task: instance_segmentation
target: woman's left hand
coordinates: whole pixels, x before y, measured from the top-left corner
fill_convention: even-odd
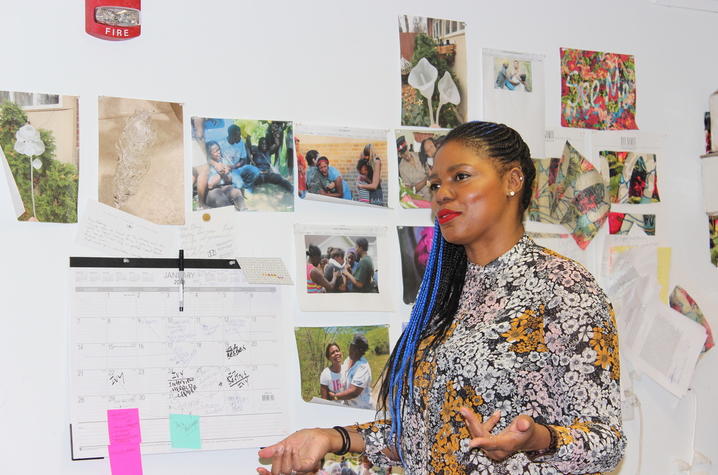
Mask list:
[[[463,407],[459,410],[465,420],[472,438],[468,446],[474,448],[480,448],[491,460],[501,461],[519,451],[540,449],[542,444],[538,443],[540,426],[528,415],[517,415],[507,427],[497,434],[492,434],[491,432],[500,419],[501,415],[500,411],[494,412],[486,421],[479,415],[469,408]]]

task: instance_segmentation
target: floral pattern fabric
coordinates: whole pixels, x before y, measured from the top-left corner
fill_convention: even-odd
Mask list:
[[[587,473],[610,471],[621,459],[626,443],[621,428],[618,339],[612,308],[592,276],[580,265],[536,244],[526,235],[513,248],[486,266],[469,263],[459,309],[446,336],[415,369],[413,401],[406,403],[403,416],[403,465],[408,474],[526,474]],[[558,450],[552,455],[517,453],[501,462],[491,461],[481,450],[468,448],[470,435],[458,409],[466,405],[485,418],[500,409],[502,418],[493,432],[498,433],[520,414],[530,415],[539,423],[551,425],[558,435]],[[357,427],[366,444],[365,452],[375,465],[398,465],[398,461],[388,458],[385,449],[395,446],[388,421],[375,421]],[[424,352],[429,342],[424,340],[417,351]]]

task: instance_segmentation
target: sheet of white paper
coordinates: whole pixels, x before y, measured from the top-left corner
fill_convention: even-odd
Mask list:
[[[176,257],[178,250],[178,240],[175,228],[158,225],[97,202],[88,200],[83,217],[80,221],[76,240],[78,244],[102,251],[108,256],[125,257]]]
[[[706,334],[704,327],[663,304],[658,304],[656,312],[647,329],[638,343],[638,351],[634,356],[636,366],[659,384],[678,397],[684,396],[687,391],[700,353],[705,342]]]
[[[261,447],[273,443],[286,435],[288,428],[288,408],[285,351],[282,290],[275,286],[248,284],[240,271],[225,269],[186,269],[184,311],[178,312],[177,269],[71,268],[71,402],[73,454],[76,458],[106,456],[108,439],[106,410],[121,408],[139,408],[142,428],[143,453],[174,452],[169,441],[169,413],[202,415],[202,450]]]
[[[545,124],[545,98],[544,55],[531,54],[483,49],[483,89],[484,119],[494,122],[503,123],[517,130],[528,145],[533,158],[545,158],[544,144]],[[529,78],[529,81],[519,81],[519,77]]]
[[[179,240],[186,258],[203,258],[232,259],[237,257],[234,238],[238,232],[237,213],[233,207],[225,207],[190,214],[189,223],[181,228]]]
[[[0,148],[0,160],[2,163],[7,182],[8,188],[14,208],[15,213],[15,217],[18,217],[25,213],[25,208],[14,178],[8,164],[2,148]]]

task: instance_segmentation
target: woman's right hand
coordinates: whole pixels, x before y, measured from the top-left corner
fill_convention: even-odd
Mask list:
[[[261,449],[258,453],[260,458],[271,459],[272,463],[271,471],[261,467],[257,468],[257,472],[262,475],[294,474],[313,473],[321,468],[320,463],[322,459],[327,453],[339,450],[342,444],[341,435],[335,429],[326,429],[316,428],[297,431],[278,443]]]

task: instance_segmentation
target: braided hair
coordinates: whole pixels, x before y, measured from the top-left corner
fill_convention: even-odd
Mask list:
[[[454,320],[465,281],[467,258],[464,246],[450,243],[444,239],[437,220],[434,226],[434,235],[430,255],[409,322],[394,348],[384,371],[385,375],[380,391],[379,408],[391,417],[391,432],[395,438],[399,456],[403,459],[401,443],[403,411],[407,400],[411,403],[413,399],[414,368],[425,360],[433,348],[442,342]],[[493,160],[501,176],[513,167],[520,166],[524,177],[524,181],[519,204],[520,217],[530,203],[535,170],[528,147],[516,131],[503,124],[475,121],[460,125],[447,134],[440,147],[450,142],[460,143]],[[426,340],[422,351],[418,351],[421,340]]]

